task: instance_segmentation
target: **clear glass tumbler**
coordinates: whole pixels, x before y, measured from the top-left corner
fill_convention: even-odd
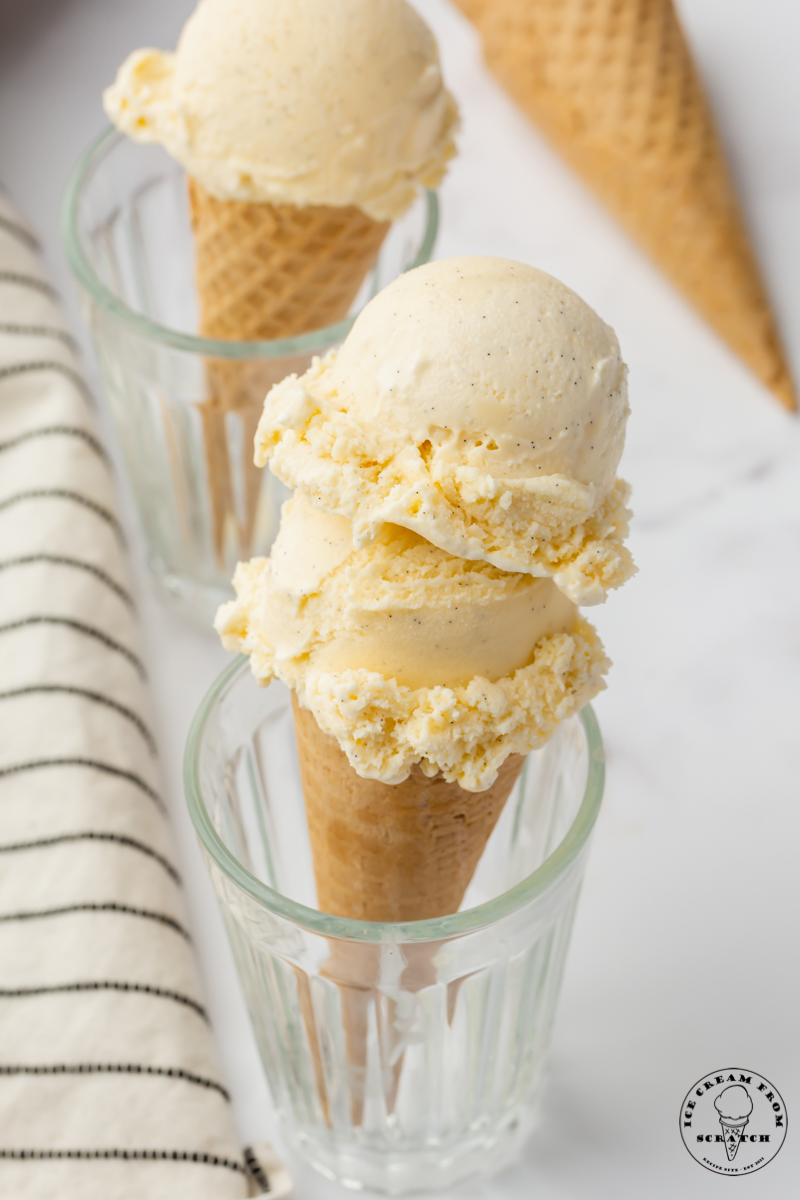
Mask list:
[[[280,504],[288,493],[269,473],[253,467],[253,437],[268,389],[288,374],[304,371],[312,360],[343,340],[360,310],[378,292],[401,273],[430,259],[439,222],[436,194],[423,193],[410,210],[391,227],[375,263],[344,321],[291,339],[253,342],[219,341],[197,337],[198,309],[194,283],[194,255],[185,172],[159,147],[140,145],[110,129],[95,142],[75,171],[67,189],[63,211],[63,235],[70,264],[79,284],[128,474],[147,541],[151,568],[176,610],[194,623],[208,629],[218,604],[232,596],[230,581],[236,561],[267,553],[276,532]],[[211,400],[220,383],[235,401],[222,411]]]
[[[279,683],[262,690],[253,680],[246,661],[238,660],[218,679],[197,714],[186,752],[185,782],[189,806],[221,906],[283,1135],[294,1150],[332,1180],[393,1193],[450,1186],[461,1178],[496,1170],[530,1132],[589,840],[602,798],[604,769],[601,735],[590,707],[564,723],[543,749],[530,756],[485,851],[459,914],[402,925],[348,920],[318,912],[288,691]]]

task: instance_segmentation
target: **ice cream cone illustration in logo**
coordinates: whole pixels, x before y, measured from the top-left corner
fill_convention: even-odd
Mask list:
[[[746,1088],[740,1085],[726,1087],[716,1098],[714,1103],[719,1115],[728,1160],[732,1162],[736,1155],[745,1129],[753,1109],[753,1102]]]

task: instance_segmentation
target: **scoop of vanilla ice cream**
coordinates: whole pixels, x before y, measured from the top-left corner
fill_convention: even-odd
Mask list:
[[[295,204],[357,205],[375,220],[393,219],[411,204],[420,186],[437,186],[455,149],[453,139],[458,109],[442,81],[436,42],[427,25],[405,0],[202,0],[184,28],[175,54],[145,48],[129,56],[103,98],[107,114],[118,128],[137,140],[161,143],[208,191],[220,198]]]
[[[450,554],[494,564],[502,570],[549,577],[576,603],[595,604],[632,573],[632,562],[622,543],[627,531],[627,486],[614,479],[624,443],[628,412],[626,371],[614,332],[573,292],[543,271],[502,258],[470,257],[437,261],[401,276],[368,304],[341,349],[316,362],[302,378],[290,377],[270,391],[256,438],[256,462],[271,460],[272,471],[289,485],[304,490],[316,506],[351,520],[356,544],[363,545],[388,522],[411,529]]]
[[[574,628],[578,609],[548,580],[504,573],[488,564],[454,558],[408,530],[386,525],[379,538],[363,549],[354,549],[351,529],[345,517],[318,512],[301,493],[285,505],[280,530],[269,559],[240,569],[238,579],[252,570],[256,584],[248,622],[284,669],[291,660],[318,671],[335,672],[355,668],[376,672],[411,688],[463,685],[477,675],[496,681],[528,663],[540,638]]]
[[[355,549],[349,523],[341,516],[319,512],[301,492],[284,506],[279,534],[269,558],[239,564],[233,581],[238,598],[220,609],[215,625],[226,647],[249,655],[254,675],[264,684],[276,676],[294,690],[325,732],[336,737],[359,775],[400,783],[417,761],[431,774],[439,770],[469,791],[489,787],[506,756],[538,747],[556,726],[600,690],[608,664],[598,637],[550,580],[503,572],[485,562],[456,559],[405,528],[389,525],[367,546]]]
[[[430,264],[402,276],[369,304],[331,367],[331,383],[351,416],[396,456],[410,443],[421,448],[432,469],[468,467],[480,474],[503,480],[564,476],[593,489],[599,501],[611,490],[623,448],[627,414],[626,373],[615,334],[574,292],[536,268],[498,258],[456,258]]]

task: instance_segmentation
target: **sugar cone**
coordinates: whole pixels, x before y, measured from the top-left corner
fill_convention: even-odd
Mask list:
[[[487,63],[530,117],[725,340],[788,409],[796,408],[796,397],[775,324],[745,228],[712,116],[671,0],[455,0],[481,31]]]
[[[441,916],[457,911],[487,842],[522,767],[524,756],[514,755],[506,759],[494,784],[482,793],[472,794],[438,776],[427,778],[417,766],[405,782],[393,786],[358,776],[335,740],[321,731],[314,716],[293,698],[296,736],[320,910],[358,920],[406,922]],[[401,1025],[397,1021],[397,1001],[379,985],[381,970],[380,945],[330,939],[330,952],[321,971],[339,990],[348,1069],[347,1089],[353,1126],[362,1124],[366,1092],[369,1014],[374,1009],[383,1103],[388,1114],[393,1111],[404,1060]],[[405,968],[396,986],[411,995],[434,983],[439,942],[403,945]],[[304,1017],[314,1063],[322,1063],[315,1027]],[[318,1069],[318,1088],[323,1111],[328,1112],[328,1098]],[[451,1008],[458,986],[448,988],[448,1019],[452,1018]]]
[[[522,767],[524,756],[513,755],[506,759],[494,784],[482,793],[470,793],[439,775],[429,779],[417,765],[404,783],[390,785],[358,776],[335,740],[322,732],[312,714],[293,699],[297,742],[317,887],[318,905],[322,911],[359,920],[401,922],[433,918],[457,911],[487,842]]]
[[[369,1074],[370,1023],[374,1020],[373,1052],[378,1060],[382,1103],[388,1115],[393,1113],[404,1063],[404,1031],[408,1026],[408,998],[437,983],[436,960],[446,942],[437,941],[402,944],[404,967],[400,975],[388,984],[382,977],[381,945],[374,943],[362,943],[329,939],[330,952],[320,971],[321,975],[336,985],[340,999],[347,1065],[346,1087],[350,1105],[350,1118],[354,1126],[362,1125]],[[313,1018],[307,1018],[303,1007],[304,1019],[314,1062],[318,1081],[317,1087],[324,1113],[330,1112],[322,1068],[322,1052]],[[457,993],[463,980],[459,979],[447,985],[447,1021],[452,1023]]]
[[[330,325],[344,317],[376,258],[390,224],[373,221],[356,207],[295,206],[218,200],[190,177],[189,194],[195,249],[195,274],[200,307],[200,334],[207,338],[241,341],[287,338]],[[208,400],[201,406],[216,550],[221,561],[228,531],[235,537],[238,557],[248,557],[262,472],[253,466],[253,437],[268,389],[287,374],[306,370],[310,354],[289,361],[239,362],[214,358],[207,363]],[[236,414],[237,435],[229,438],[230,414]],[[238,489],[233,478],[236,473],[244,483]]]

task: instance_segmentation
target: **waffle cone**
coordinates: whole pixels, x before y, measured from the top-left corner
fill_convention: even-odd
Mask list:
[[[743,221],[714,121],[671,0],[456,0],[482,33],[486,62],[522,108],[714,328],[788,409],[796,408],[796,398],[774,320]]]
[[[524,756],[513,755],[506,759],[494,784],[483,792],[471,793],[437,775],[429,779],[417,765],[405,782],[392,785],[359,777],[334,738],[322,733],[313,715],[293,698],[296,735],[320,910],[333,914],[366,921],[402,922],[433,918],[457,911],[489,838],[522,767]]]
[[[196,279],[201,311],[200,326],[201,336],[235,340],[256,340],[292,337],[342,320],[375,261],[389,225],[375,221],[356,207],[278,205],[216,199],[194,180],[188,180],[196,259]]]
[[[200,309],[200,334],[204,337],[240,342],[293,337],[344,319],[377,255],[390,224],[376,222],[356,207],[296,206],[219,200],[190,177],[189,190],[191,221],[195,246],[195,276]],[[252,463],[253,438],[267,391],[289,373],[304,371],[310,363],[310,354],[295,359],[258,362],[215,359],[207,362],[208,399],[201,409],[216,549],[219,558],[228,532],[235,536],[239,558],[248,556],[262,474]],[[244,481],[238,493],[231,476],[235,470]]]

